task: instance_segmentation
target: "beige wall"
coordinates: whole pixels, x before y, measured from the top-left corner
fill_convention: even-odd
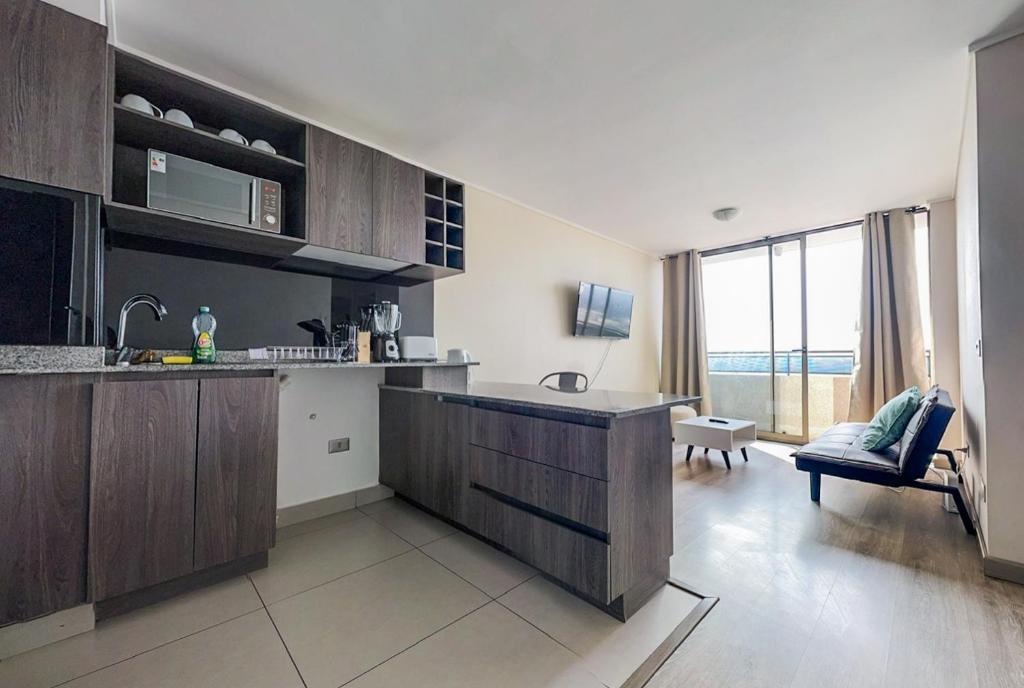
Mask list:
[[[600,361],[608,340],[572,337],[578,281],[590,281],[634,292],[633,316],[630,339],[613,342],[605,367],[596,384],[598,388],[644,391],[658,391],[662,300],[661,267],[657,258],[623,246],[481,190],[467,186],[467,273],[435,283],[435,332],[442,352],[449,348],[466,348],[481,365],[474,370],[474,380],[513,382],[533,384],[550,371],[575,370],[591,375]]]
[[[947,390],[956,405],[960,408],[960,359],[957,300],[957,263],[956,206],[953,200],[930,203],[929,224],[929,249],[930,301],[933,342],[932,362],[933,370],[933,382]],[[956,414],[943,439],[942,447],[952,449],[962,446],[962,414]]]

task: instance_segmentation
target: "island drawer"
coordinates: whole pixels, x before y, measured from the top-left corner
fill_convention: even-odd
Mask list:
[[[579,532],[517,507],[472,485],[467,494],[467,524],[472,530],[510,552],[522,560],[600,604],[609,604],[613,598],[610,588],[610,549],[606,540]]]
[[[469,456],[469,479],[471,484],[490,492],[526,510],[544,514],[556,522],[563,521],[565,525],[606,537],[608,530],[608,482],[475,446],[471,446]]]
[[[470,444],[602,480],[608,480],[608,429],[479,408],[472,408],[470,423]]]

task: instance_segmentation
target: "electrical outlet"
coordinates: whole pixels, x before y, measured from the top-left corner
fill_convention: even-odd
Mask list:
[[[328,445],[328,453],[331,454],[349,451],[350,447],[350,438],[346,437],[337,439],[329,440]]]

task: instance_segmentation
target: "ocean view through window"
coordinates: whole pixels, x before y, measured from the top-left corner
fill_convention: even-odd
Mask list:
[[[847,420],[852,375],[856,361],[862,261],[862,225],[856,224],[729,251],[717,251],[702,258],[709,378],[715,415],[756,421],[761,436],[797,443],[815,438],[835,423]],[[927,349],[931,349],[931,330],[928,303],[927,213],[918,213],[916,220],[918,285],[921,292],[921,311]],[[807,364],[806,376],[803,371],[805,351]]]

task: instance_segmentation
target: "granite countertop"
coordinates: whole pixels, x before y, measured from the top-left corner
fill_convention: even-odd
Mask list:
[[[218,352],[219,363],[212,364],[166,365],[158,363],[125,366],[104,365],[106,351],[101,347],[33,346],[0,346],[0,375],[63,374],[81,374],[94,373],[117,374],[173,372],[195,371],[199,372],[253,370],[329,369],[353,369],[407,367],[456,367],[476,364],[437,362],[348,363],[313,361],[286,361],[250,360],[246,351],[228,351]],[[158,351],[158,355],[180,355],[184,353],[179,351]]]
[[[584,415],[605,418],[619,418],[690,403],[697,401],[701,398],[661,393],[633,392],[593,389],[581,393],[563,392],[538,385],[485,382],[470,383],[465,392],[443,392],[382,385],[382,388],[419,392],[436,395],[448,400],[469,403],[481,402],[485,405],[500,410],[504,408],[529,408],[559,411],[575,415]]]

